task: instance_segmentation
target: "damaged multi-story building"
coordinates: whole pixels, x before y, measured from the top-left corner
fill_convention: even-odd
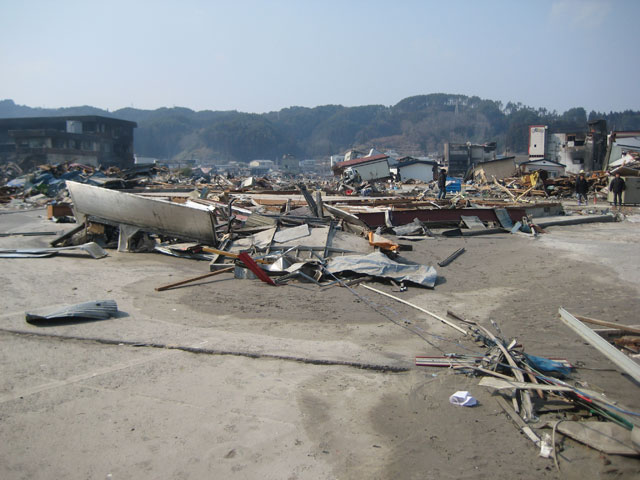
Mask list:
[[[606,121],[602,120],[589,122],[587,131],[561,132],[552,132],[546,125],[534,125],[529,127],[529,161],[544,159],[564,165],[567,173],[578,173],[582,170],[589,172],[602,169],[607,147],[607,138]]]
[[[0,119],[0,162],[13,161],[19,165],[28,167],[41,164],[79,163],[92,166],[109,166],[128,167],[134,165],[134,129],[138,125],[134,122],[102,116],[61,116],[57,117],[41,117]]]
[[[448,142],[444,144],[444,157],[445,163],[448,167],[448,176],[457,177],[461,177],[466,174],[468,170],[483,162],[491,161],[496,159],[496,143],[492,142],[484,144],[460,143],[454,143]]]

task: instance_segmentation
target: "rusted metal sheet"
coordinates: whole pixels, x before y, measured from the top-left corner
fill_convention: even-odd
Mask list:
[[[489,208],[467,208],[463,209],[436,209],[414,210],[397,210],[391,211],[391,219],[393,226],[397,226],[409,224],[416,218],[422,222],[461,222],[461,216],[477,216],[482,222],[494,222],[499,224],[499,221],[493,209]],[[385,211],[379,212],[360,212],[355,215],[363,221],[371,228],[376,228],[385,225]],[[525,208],[507,208],[507,212],[513,221],[521,220],[526,213]]]

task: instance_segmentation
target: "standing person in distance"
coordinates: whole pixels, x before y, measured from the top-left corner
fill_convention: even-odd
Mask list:
[[[438,181],[439,193],[437,198],[440,199],[444,199],[446,196],[446,179],[447,175],[445,169],[441,169],[439,174],[438,177]]]
[[[622,206],[622,193],[626,187],[624,179],[622,179],[619,172],[616,172],[614,178],[611,182],[609,186],[609,190],[614,193],[614,206]]]
[[[578,205],[582,205],[582,200],[584,200],[584,204],[587,205],[587,196],[589,185],[586,179],[585,180],[584,170],[581,170],[578,179],[576,180],[575,191],[578,201]]]

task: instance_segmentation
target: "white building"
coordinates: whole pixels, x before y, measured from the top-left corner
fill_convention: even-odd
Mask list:
[[[547,126],[537,125],[529,127],[529,160],[533,160],[546,159],[566,166],[566,171],[570,173],[578,173],[582,170],[590,171],[598,166],[594,165],[593,152],[593,141],[592,134],[584,132],[560,133],[550,133]]]
[[[339,155],[331,155],[330,158],[330,166],[333,168],[334,165],[341,162],[345,161],[345,155],[341,155],[337,154]]]
[[[401,158],[393,169],[401,181],[405,181],[411,179],[417,180],[426,183],[431,181],[434,179],[433,172],[434,166],[438,166],[437,161],[425,159],[420,159],[409,157],[404,157],[402,160]]]

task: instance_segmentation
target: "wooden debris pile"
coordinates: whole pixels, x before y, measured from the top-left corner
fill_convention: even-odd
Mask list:
[[[479,385],[494,390],[497,402],[518,427],[540,450],[540,456],[553,458],[558,468],[555,437],[558,432],[604,453],[632,456],[640,456],[640,413],[632,411],[609,397],[571,378],[574,368],[566,359],[550,359],[527,354],[517,340],[504,337],[498,325],[491,321],[495,333],[489,329],[449,311],[449,316],[465,323],[473,338],[486,349],[484,356],[450,354],[443,357],[416,357],[416,366],[446,367],[482,377]],[[564,309],[560,309],[561,320],[606,356],[624,372],[639,383],[640,377],[640,366],[607,342]],[[640,338],[640,329],[587,318],[579,317],[593,323],[608,327],[609,334],[624,333],[614,338],[625,348],[636,349]],[[550,435],[542,429],[551,429]],[[612,330],[611,324],[619,327]]]

